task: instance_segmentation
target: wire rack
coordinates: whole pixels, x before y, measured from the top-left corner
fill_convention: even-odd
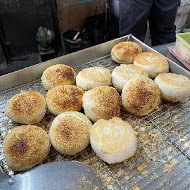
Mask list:
[[[188,101],[183,104],[173,103],[169,103],[163,102],[160,109],[151,114],[146,117],[147,120],[151,121],[153,125],[161,131],[163,135],[177,147],[189,160],[190,158],[190,101]]]
[[[135,190],[144,189],[148,189],[152,190],[157,189],[170,189],[175,190],[181,189],[190,190],[190,162],[189,160],[190,130],[189,126],[190,122],[189,101],[183,104],[162,102],[159,109],[146,117],[139,117],[129,114],[122,110],[121,115],[122,119],[129,122],[132,125],[136,132],[138,137],[138,148],[135,156],[121,163],[109,165],[100,160],[89,146],[83,151],[75,156],[67,156],[59,154],[52,147],[49,154],[44,163],[65,160],[73,160],[82,162],[93,168],[101,178],[104,184],[103,189],[130,189]],[[2,142],[8,131],[15,127],[17,124],[9,120],[4,113],[7,100],[8,100],[14,95],[22,91],[31,90],[35,90],[45,95],[46,93],[39,80],[32,82],[1,93],[0,98],[0,164],[5,172],[10,175],[15,175],[8,167],[5,160],[2,148]],[[94,66],[103,66],[108,68],[112,71],[117,64],[111,60],[110,56],[107,56],[74,68],[78,72],[84,68]],[[54,116],[49,113],[47,113],[44,119],[36,125],[40,126],[48,132]]]

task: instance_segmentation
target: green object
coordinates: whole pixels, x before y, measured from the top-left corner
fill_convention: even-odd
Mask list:
[[[190,32],[186,32],[188,33],[181,33],[177,35],[183,39],[183,40],[189,44],[190,44]]]
[[[46,28],[47,27],[41,27],[41,25],[38,29],[38,31],[36,35],[36,38],[39,43],[39,46],[41,50],[47,50],[51,49],[51,45],[55,37],[55,35],[53,31]]]
[[[188,33],[182,33],[176,34],[176,39],[175,50],[183,59],[185,61],[188,63],[190,63],[190,32],[186,32]]]

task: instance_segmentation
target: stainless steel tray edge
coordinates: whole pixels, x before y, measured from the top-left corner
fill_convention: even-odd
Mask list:
[[[89,156],[90,151],[84,150],[87,152],[81,155],[78,161],[91,164],[95,163],[96,166],[92,165],[92,168],[99,171],[104,171],[106,176],[105,180],[107,185],[110,183],[110,175],[112,176],[111,180],[113,180],[115,186],[115,179],[121,188],[117,187],[112,188],[112,186],[108,189],[133,189],[137,183],[139,187],[145,190],[146,189],[153,190],[151,189],[183,189],[187,190],[190,185],[190,178],[188,179],[190,169],[189,160],[183,155],[180,152],[176,154],[176,148],[172,157],[169,152],[173,151],[174,149],[168,152],[172,147],[164,143],[162,148],[160,145],[159,150],[164,150],[164,155],[158,153],[157,157],[153,158],[155,167],[151,169],[152,165],[146,165],[148,168],[147,175],[136,173],[140,172],[134,168],[130,170],[134,172],[133,174],[128,174],[130,168],[126,167],[126,163],[129,161],[116,165],[110,167],[101,161],[99,162],[95,156],[94,158],[94,154]],[[2,96],[1,105],[3,120],[0,121],[2,124],[2,128],[6,130],[9,129],[9,123],[5,123],[6,119],[4,116],[4,110],[6,103],[6,101],[16,93],[20,92],[20,90],[28,90],[33,89],[45,93],[45,91],[40,83],[40,74],[36,81],[29,76],[30,80],[35,82],[24,84],[27,82],[23,80],[21,82],[21,86],[1,93]],[[139,121],[135,116],[131,116],[131,120],[129,114],[127,114],[122,117],[132,123],[134,123],[138,130],[139,128],[139,139],[144,138],[143,134],[152,134],[152,141],[149,142],[151,146],[156,143],[161,144],[165,140],[161,140],[154,134],[159,134],[159,131],[155,125],[149,124],[150,119],[149,118]],[[111,61],[110,55],[110,51],[113,46],[110,45],[108,48],[110,48],[107,53],[103,55],[103,49],[99,53],[99,58],[95,51],[93,55],[82,55],[84,59],[90,59],[94,56],[93,60],[88,65],[88,61],[80,64],[76,61],[77,64],[72,66],[78,71],[85,67],[89,67],[94,65],[101,65],[110,68],[111,71],[117,64]],[[162,169],[160,169],[160,164],[163,164],[163,169],[168,167],[171,159],[174,161],[178,160],[176,164],[178,164],[175,171],[170,173],[166,171],[167,172],[162,172]],[[120,40],[127,40],[134,41],[138,43],[142,46],[144,51],[155,51],[144,44],[134,37],[132,36],[128,36],[124,39],[120,38]],[[150,158],[150,156],[145,149],[141,150],[142,147],[146,147],[148,143],[143,141],[139,147],[139,151],[143,153],[143,156],[146,152]],[[171,61],[169,61],[171,68],[178,70],[178,73],[182,73],[183,69],[179,68],[176,64]],[[39,65],[44,64],[50,64],[41,66],[44,68],[54,64],[56,64],[51,60],[44,63],[40,63]],[[130,162],[130,166],[134,165],[134,166],[138,163],[134,161],[135,158],[139,159],[139,155],[137,154]],[[157,111],[154,115],[159,118],[160,122],[162,122],[162,116],[163,112],[158,114],[157,115]],[[174,188],[172,183],[176,184],[184,184],[184,187],[187,185],[187,188],[182,188],[175,185],[175,188]],[[74,54],[70,54],[68,59],[71,60],[71,55],[75,59],[80,59],[81,62],[80,57],[73,56]],[[165,158],[165,154],[170,157],[166,157],[167,161],[165,164],[165,159],[162,159],[163,155]],[[147,127],[147,132],[141,133],[142,129],[146,129]],[[166,115],[174,117],[169,111]],[[125,173],[121,174],[120,169],[124,169]],[[165,141],[170,143],[169,139],[166,137]],[[184,109],[186,117],[190,117],[189,116]],[[168,180],[171,184],[167,188]],[[187,75],[189,76],[189,72],[184,70]],[[168,108],[173,109],[173,105],[172,107],[168,105]],[[103,168],[99,170],[100,164]],[[113,45],[119,41],[114,41]],[[61,60],[65,60],[65,55]],[[60,161],[60,156],[56,158]],[[55,61],[56,61],[61,58],[56,58]],[[158,181],[160,184],[155,185]],[[171,121],[168,125],[172,125]],[[153,139],[157,139],[155,143]],[[166,152],[164,148],[168,148]],[[153,150],[153,154],[157,154]],[[102,44],[106,49],[105,44]],[[180,114],[183,111],[179,110]],[[2,153],[4,152],[0,152],[0,157]],[[153,129],[152,133],[150,129]],[[129,175],[131,177],[129,180]],[[169,131],[170,133],[173,131]],[[178,132],[178,136],[180,135]],[[86,156],[88,152],[88,156]],[[157,177],[154,175],[158,175]],[[67,64],[66,62],[63,63]],[[0,164],[1,166],[1,159]]]
[[[0,77],[0,92],[3,91],[7,90],[20,85],[36,80],[40,78],[44,70],[53,65],[58,64],[64,64],[69,65],[73,67],[75,67],[94,60],[98,58],[103,57],[109,54],[111,50],[114,45],[121,41],[126,41],[131,36],[129,35],[101,44],[83,50],[62,56],[31,66],[14,72]]]
[[[76,67],[83,64],[105,56],[110,54],[110,52],[113,46],[119,42],[128,40],[136,42],[142,46],[144,52],[145,51],[152,51],[157,52],[151,48],[133,36],[131,35],[127,35],[125,36],[108,42],[92,47],[73,53],[43,62],[23,69],[0,77],[0,92],[3,91],[7,90],[32,81],[39,79],[45,69],[55,64],[66,64],[71,66]],[[170,66],[170,71],[175,73],[182,74],[190,78],[190,72],[189,72],[172,61],[168,59]]]

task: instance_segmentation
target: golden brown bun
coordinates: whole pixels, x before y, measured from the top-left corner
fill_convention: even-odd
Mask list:
[[[70,155],[74,155],[83,150],[88,146],[90,138],[90,128],[92,124],[88,118],[83,114],[78,112],[64,112],[59,115],[54,119],[52,124],[50,128],[49,134],[52,145],[57,151],[63,154]]]
[[[133,63],[134,59],[138,54],[142,52],[142,48],[137,43],[133,42],[121,42],[117,44],[112,48],[111,52],[111,56],[114,61],[121,64],[128,64]]]
[[[83,106],[85,114],[88,118],[94,122],[98,120],[99,119],[109,119],[115,116],[120,116],[120,111],[121,99],[118,93],[115,88],[111,87],[103,86],[98,86],[100,87],[96,87],[84,93],[83,100]]]
[[[37,123],[41,120],[42,120],[46,112],[46,102],[44,96],[38,92],[34,91],[27,91],[25,92],[24,92],[17,94],[11,98],[8,102],[6,106],[6,115],[12,120],[19,123],[28,124],[33,124]]]
[[[65,85],[63,86],[58,86],[52,89],[47,92],[46,99],[47,105],[49,110],[52,114],[57,115],[63,112],[68,111],[80,111],[82,108],[82,99],[84,91],[80,88],[73,85]]]
[[[112,163],[121,162],[130,157],[133,156],[137,148],[137,137],[135,133],[135,132],[130,124],[117,117],[114,117],[113,119],[107,120],[100,119],[91,127],[90,132],[90,141],[92,148],[99,157],[104,161],[110,164]]]
[[[124,86],[122,92],[122,102],[123,106],[127,111],[136,115],[142,116],[147,115],[151,112],[157,107],[160,102],[160,92],[159,88],[153,80],[147,77],[145,77],[139,76],[141,77],[136,77],[128,81]]]
[[[161,73],[163,74],[159,74],[155,79],[155,82],[159,87],[161,91],[161,96],[164,100],[176,102],[183,102],[189,99],[190,95],[190,79],[182,75],[171,73]]]
[[[167,59],[163,56],[157,53],[153,52],[144,52],[139,54],[135,57],[134,64],[135,65],[147,71],[150,78],[155,78],[158,74],[163,73],[167,73],[169,70],[169,65]]]
[[[58,65],[54,65],[46,69],[43,73],[41,78],[42,82],[43,85],[46,90],[49,90],[57,86],[62,85],[70,85],[75,84],[76,74],[73,68],[69,66],[62,64],[56,64]]]
[[[108,68],[100,67],[89,67],[84,69],[79,72],[76,78],[76,85],[80,87],[84,90],[89,90],[97,86],[109,86],[111,82],[111,77],[110,70]]]
[[[23,125],[13,129],[6,137],[3,142],[3,147],[7,163],[10,168],[11,169],[15,171],[20,171],[28,169],[38,164],[44,160],[47,156],[50,148],[50,141],[48,135],[42,128],[32,125]]]
[[[138,76],[147,76],[148,78],[148,73],[144,70],[139,67],[136,66],[132,64],[127,65],[123,64],[119,66],[114,69],[112,73],[112,82],[114,87],[120,92],[122,91],[123,87],[125,84],[127,82],[131,79]]]

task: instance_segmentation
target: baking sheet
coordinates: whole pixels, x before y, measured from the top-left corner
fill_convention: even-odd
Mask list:
[[[158,110],[146,117],[138,117],[122,111],[122,119],[131,123],[138,135],[138,149],[134,157],[127,160],[119,164],[109,165],[99,159],[92,150],[90,146],[85,150],[75,156],[67,156],[59,154],[52,147],[47,158],[44,163],[53,161],[70,160],[74,160],[82,162],[88,165],[97,171],[98,175],[102,178],[105,189],[131,189],[138,190],[138,188],[143,189],[190,189],[190,175],[189,146],[189,136],[188,123],[190,119],[189,102],[183,104],[162,102]],[[32,76],[29,83],[23,84],[12,89],[7,90],[0,93],[0,134],[1,138],[0,143],[0,163],[4,171],[13,176],[13,172],[7,167],[2,150],[2,139],[6,136],[7,132],[17,125],[17,124],[9,120],[4,113],[7,100],[19,92],[29,90],[36,90],[45,95],[45,91],[41,84],[40,79],[36,80],[32,80]],[[107,54],[92,61],[77,65],[74,69],[78,72],[84,68],[92,66],[103,66],[113,70],[118,64],[112,61],[108,52]],[[51,114],[47,113],[44,119],[38,125],[48,131],[50,124],[54,117]],[[170,63],[170,69],[173,70],[177,69],[178,73],[186,74],[186,76],[190,76],[189,72],[188,72],[171,62]],[[140,43],[144,50],[148,50],[151,51],[151,49],[134,38],[129,36],[121,39],[123,40],[129,38]],[[46,66],[42,62],[42,69],[56,62],[47,62]],[[58,59],[63,63],[67,64],[63,57]],[[107,45],[102,44],[102,49],[106,49]],[[109,43],[113,46],[118,40]],[[30,72],[27,69],[20,72],[28,71],[25,75]],[[82,57],[89,56],[91,54],[86,54]],[[0,78],[0,84],[4,79]],[[184,142],[184,144],[181,144],[177,141]],[[71,54],[70,56],[74,58],[75,56]],[[41,65],[38,65],[36,69],[38,69]],[[171,123],[175,124],[171,128]],[[33,71],[36,68],[32,68]],[[9,81],[9,83],[15,81]],[[110,51],[111,47],[108,48]],[[175,129],[180,128],[180,130]]]

